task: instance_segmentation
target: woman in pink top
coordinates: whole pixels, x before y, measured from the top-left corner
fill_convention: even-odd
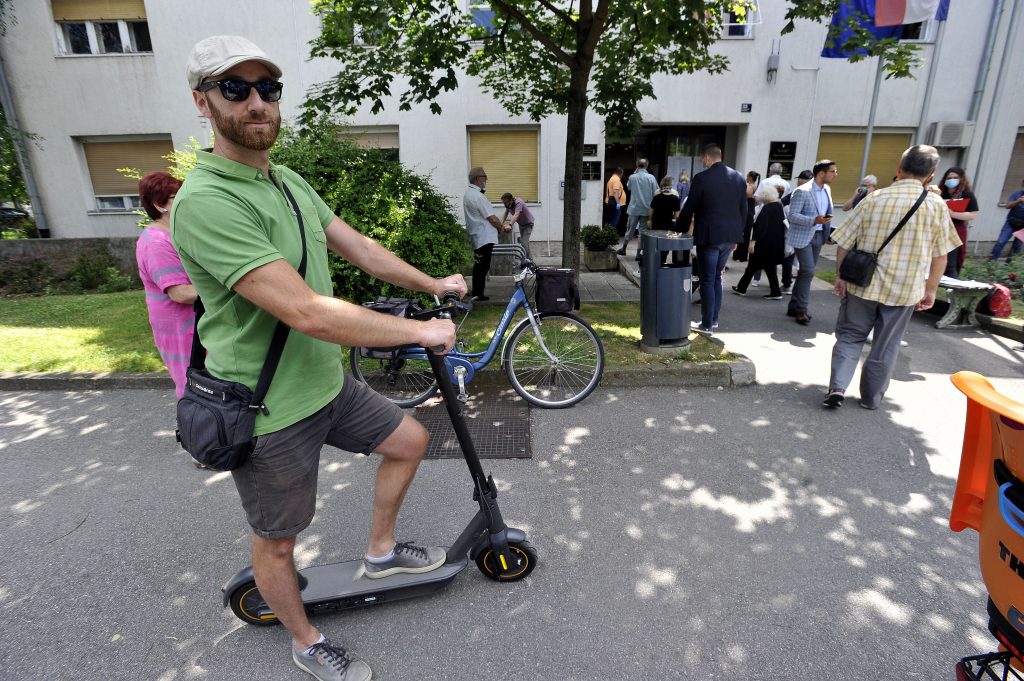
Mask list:
[[[185,374],[189,363],[194,326],[193,303],[198,295],[183,268],[179,257],[172,244],[170,233],[170,211],[176,192],[182,183],[165,172],[153,172],[142,178],[139,183],[141,202],[152,223],[144,229],[137,242],[136,255],[141,280],[144,285],[149,317],[156,346],[175,384],[177,396],[182,397],[185,386]]]

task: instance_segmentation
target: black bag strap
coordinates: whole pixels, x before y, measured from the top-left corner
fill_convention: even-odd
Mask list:
[[[923,202],[928,194],[929,190],[925,188],[914,204],[892,231],[880,247],[875,252],[877,257],[880,253],[905,225]]]
[[[264,414],[269,413],[263,403],[281,358],[290,329],[284,322],[278,320],[270,345],[269,350],[255,388],[250,408],[263,410]],[[195,320],[190,362],[190,368],[205,369],[205,350],[200,341],[198,330],[198,323],[205,310],[201,300],[198,296],[194,304]],[[298,224],[302,247],[302,256],[297,272],[304,280],[307,262],[306,240],[303,220],[296,201],[285,183],[282,180],[282,186],[291,205]]]

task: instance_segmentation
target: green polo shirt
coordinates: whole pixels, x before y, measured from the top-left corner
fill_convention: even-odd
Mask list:
[[[260,170],[199,150],[196,164],[177,193],[171,213],[171,236],[187,273],[205,306],[198,333],[208,353],[206,364],[210,374],[255,388],[278,320],[233,291],[233,286],[249,271],[283,258],[297,270],[301,259],[301,241],[296,218],[281,185],[286,183],[302,213],[307,247],[306,283],[319,295],[334,295],[328,266],[325,229],[333,218],[333,212],[303,179],[286,167],[271,164],[269,178]],[[318,411],[339,393],[343,382],[342,352],[338,345],[319,340],[291,330],[265,402],[270,414],[256,417],[255,436],[283,429]]]

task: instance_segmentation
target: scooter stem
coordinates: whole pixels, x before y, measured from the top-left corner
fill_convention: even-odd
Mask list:
[[[460,403],[454,389],[443,357],[427,349],[426,353],[436,380],[443,396],[443,401],[458,441],[462,449],[465,460],[477,487],[490,488],[491,486],[482,468],[475,446],[462,416]]]

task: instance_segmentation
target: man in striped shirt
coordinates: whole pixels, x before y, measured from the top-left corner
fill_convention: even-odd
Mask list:
[[[826,407],[834,409],[842,405],[846,391],[859,361],[862,347],[870,331],[874,331],[873,346],[862,370],[860,386],[860,407],[876,410],[888,386],[899,352],[901,339],[915,310],[926,310],[934,305],[939,281],[945,268],[947,254],[961,243],[953,227],[947,207],[938,195],[929,191],[924,200],[900,231],[879,254],[874,276],[866,287],[849,284],[837,276],[834,291],[842,300],[837,318],[828,395],[823,402]],[[896,181],[890,186],[867,195],[831,237],[838,246],[836,264],[837,273],[846,254],[853,249],[876,252],[905,215],[910,211],[934,175],[940,156],[933,146],[917,145],[906,150],[901,159]]]

